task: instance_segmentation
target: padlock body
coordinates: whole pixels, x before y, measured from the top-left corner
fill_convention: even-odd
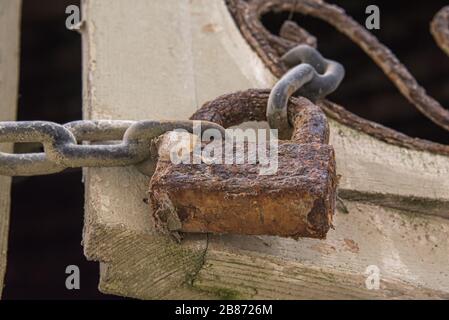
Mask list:
[[[324,238],[332,225],[332,217],[335,205],[337,180],[335,169],[335,157],[333,149],[330,145],[317,143],[303,144],[280,140],[278,148],[277,171],[271,175],[261,175],[260,164],[247,164],[176,164],[166,160],[158,162],[155,173],[151,179],[149,193],[154,216],[162,227],[174,231],[201,233],[259,235],[271,235],[296,238],[303,237]]]

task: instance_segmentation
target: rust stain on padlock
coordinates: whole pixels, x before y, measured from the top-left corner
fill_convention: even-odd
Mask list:
[[[319,108],[305,98],[291,98],[289,104],[289,118],[295,128],[291,141],[280,141],[278,148],[278,169],[275,175],[259,175],[259,164],[175,164],[166,160],[159,160],[150,184],[150,197],[154,213],[160,225],[171,231],[210,233],[222,234],[271,235],[296,238],[301,237],[324,238],[331,227],[335,205],[337,178],[336,178],[334,149],[328,144],[329,132],[326,118]],[[269,94],[269,90],[249,90],[222,96],[206,104],[191,117],[192,120],[209,120],[227,127],[247,121],[264,121],[267,101]]]

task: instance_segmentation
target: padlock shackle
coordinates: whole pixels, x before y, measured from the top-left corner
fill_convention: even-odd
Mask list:
[[[202,120],[214,122],[226,128],[249,121],[267,121],[266,116],[266,108],[270,93],[269,89],[251,89],[224,95],[206,103],[189,118],[192,120]],[[288,104],[288,119],[293,128],[291,140],[301,144],[314,143],[328,144],[329,140],[329,126],[325,115],[321,108],[317,106],[304,97],[290,97]]]

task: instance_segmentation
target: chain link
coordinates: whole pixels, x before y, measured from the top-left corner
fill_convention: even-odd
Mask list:
[[[44,121],[0,122],[0,143],[21,143],[26,142],[43,144],[44,153],[12,154],[0,152],[0,175],[13,176],[26,176],[56,173],[68,168],[81,167],[109,167],[135,165],[144,174],[151,176],[154,165],[144,163],[152,160],[150,149],[151,141],[164,133],[178,129],[183,129],[191,133],[202,132],[208,129],[216,129],[225,134],[224,128],[214,123],[205,121],[149,121],[91,120],[73,122],[63,125]],[[78,144],[83,142],[95,142],[95,144]]]
[[[306,97],[313,102],[322,99],[337,89],[344,77],[345,73],[345,69],[340,63],[326,59],[313,47],[306,45],[298,45],[282,56],[282,60],[287,66],[292,68],[278,81],[271,91],[266,112],[268,122],[271,128],[278,129],[280,139],[290,139],[292,129],[287,116],[287,103],[289,98],[293,95]]]
[[[151,176],[153,172],[155,156],[150,151],[152,140],[168,131],[180,129],[193,133],[210,129],[216,129],[226,136],[225,129],[217,124],[205,121],[151,121],[88,120],[71,122],[64,125],[44,121],[0,122],[0,143],[18,143],[22,142],[41,143],[44,148],[44,153],[12,154],[0,152],[0,175],[13,176],[26,176],[56,173],[68,168],[81,167],[109,167],[135,165],[143,173]],[[288,139],[291,135],[291,128],[287,115],[287,102],[291,95],[301,95],[313,101],[323,98],[337,88],[344,76],[344,68],[337,62],[323,58],[317,50],[307,45],[299,45],[285,54],[282,59],[287,65],[293,68],[283,76],[271,91],[266,112],[270,128],[279,129],[279,138]],[[195,126],[200,126],[201,130],[195,130]]]

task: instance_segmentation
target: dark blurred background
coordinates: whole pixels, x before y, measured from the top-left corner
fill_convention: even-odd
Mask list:
[[[99,276],[98,263],[87,262],[83,254],[81,243],[81,235],[83,224],[83,188],[80,170],[70,170],[60,174],[27,178],[14,178],[12,190],[12,205],[7,272],[3,299],[111,299],[116,297],[101,294],[97,288]],[[63,123],[82,118],[81,109],[81,35],[65,28],[65,8],[72,4],[79,5],[79,1],[59,0],[23,0],[19,113],[18,120],[45,120]],[[340,61],[347,69],[346,80],[331,99],[343,105],[356,114],[413,136],[448,144],[449,133],[439,128],[423,116],[403,98],[371,60],[354,44],[326,24],[313,18],[294,15],[295,20],[318,38],[318,46],[324,56]],[[448,4],[447,0],[419,1],[361,1],[345,0],[332,2],[338,4],[363,25],[366,18],[365,9],[368,4],[377,4],[381,10],[381,29],[372,32],[396,54],[428,92],[445,106],[449,105],[449,90],[445,90],[449,77],[449,59],[439,50],[429,31],[430,22],[437,11]],[[72,264],[78,265],[81,272],[81,289],[69,291],[65,287],[65,267]],[[272,32],[277,33],[283,21],[288,18],[289,12],[277,14],[268,14],[262,20]]]
[[[84,257],[81,242],[81,234],[83,226],[83,189],[81,170],[68,170],[60,174],[27,178],[14,178],[12,188],[12,201],[7,269],[3,299],[110,299],[115,297],[102,294],[97,289],[99,277],[99,266],[97,262],[88,262]],[[63,123],[82,118],[81,37],[79,33],[67,30],[65,26],[66,15],[65,10],[67,6],[72,4],[79,5],[79,1],[67,0],[23,0],[23,8],[21,46],[21,66],[19,92],[19,105],[18,120],[45,120]],[[67,290],[65,286],[65,270],[68,265],[77,265],[80,269],[80,290]]]

